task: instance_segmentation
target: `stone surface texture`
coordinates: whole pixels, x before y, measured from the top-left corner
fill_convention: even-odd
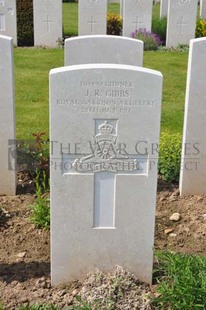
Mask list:
[[[88,64],[90,65],[69,66],[55,69],[50,71],[50,139],[54,142],[51,149],[51,272],[53,285],[64,283],[75,279],[84,278],[88,272],[97,268],[103,271],[111,271],[117,264],[131,271],[141,280],[150,284],[152,280],[154,232],[157,176],[157,153],[154,148],[159,141],[162,83],[162,76],[160,72],[133,66],[108,64]]]
[[[95,35],[93,36],[86,36],[71,38],[65,40],[65,65],[71,65],[93,63],[112,63],[132,65],[141,66],[143,65],[143,42],[139,40],[117,36],[103,35]]]
[[[16,8],[16,1],[14,0],[1,0],[0,3],[0,35],[9,36],[13,38],[13,44],[16,45],[17,45],[17,27]]]
[[[123,36],[130,37],[132,36],[132,34],[135,30],[142,29],[146,29],[147,31],[151,31],[152,15],[152,11],[153,1],[151,0],[128,0],[123,2]]]
[[[16,180],[15,161],[16,157],[15,146],[16,144],[14,140],[15,138],[15,127],[14,96],[14,92],[13,51],[13,41],[11,37],[4,36],[0,35],[0,104],[1,108],[0,119],[0,135],[1,133],[0,141],[1,149],[0,172],[0,195],[16,195]]]
[[[106,34],[106,30],[107,0],[79,0],[78,9],[78,32],[79,36],[84,35]]]
[[[168,9],[168,1],[170,0],[161,0],[160,5],[160,18],[167,17]]]
[[[206,0],[201,0],[200,3],[200,17],[204,19],[206,19]]]
[[[188,69],[186,93],[183,139],[181,167],[180,176],[180,195],[189,195],[206,193],[206,136],[205,138],[206,122],[205,118],[206,112],[206,81],[205,77],[206,67],[206,38],[198,38],[190,41],[190,50],[188,64]]]
[[[34,18],[34,45],[37,46],[58,47],[58,40],[62,38],[62,0],[34,0],[33,2]]]
[[[189,44],[190,39],[193,39],[195,36],[196,19],[197,13],[197,0],[169,0],[168,9],[167,31],[166,46],[169,47],[177,47],[178,44]]]

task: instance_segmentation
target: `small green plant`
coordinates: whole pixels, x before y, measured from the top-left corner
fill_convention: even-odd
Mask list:
[[[59,310],[61,309],[53,305],[42,305],[36,304],[34,305],[20,306],[18,310]],[[78,300],[80,304],[81,305],[69,307],[65,307],[62,309],[67,310],[90,310],[94,309],[94,310],[98,310],[98,308],[95,309],[90,306],[88,303],[84,302],[80,299]],[[0,310],[2,310],[4,309],[0,307]]]
[[[180,169],[181,157],[181,135],[179,134],[170,134],[167,132],[163,132],[161,136],[160,142],[159,153],[159,161],[158,165],[159,169],[159,173],[165,181],[178,182],[179,178]]]
[[[150,32],[145,29],[138,29],[140,30],[135,30],[132,34],[132,38],[134,38],[140,40],[144,42],[144,49],[145,51],[152,50],[157,50],[158,48],[162,43],[158,35]]]
[[[152,32],[157,34],[159,37],[162,43],[162,45],[165,45],[166,39],[167,23],[167,18],[165,17],[163,18],[154,18],[152,22]]]
[[[78,296],[76,298],[78,302],[78,305],[76,305],[72,306],[71,310],[90,310],[95,309],[93,310],[98,310],[98,308],[94,308],[96,309],[92,308],[92,306],[90,304],[84,301]]]
[[[65,38],[63,38],[59,37],[56,42],[57,42],[57,46],[60,48],[63,48],[64,46],[64,44]]]
[[[49,140],[45,138],[45,133],[43,132],[39,132],[41,133],[34,133],[32,134],[35,139],[33,143],[30,147],[31,154],[34,159],[37,163],[37,167],[41,172],[41,173],[46,175],[47,179],[49,175],[49,155],[48,144]]]
[[[164,253],[162,252],[157,252],[156,257],[158,261],[158,265],[157,270],[160,276],[157,280],[158,284],[157,289],[157,293],[160,295],[154,299],[153,303],[158,309],[185,310],[191,310],[206,309],[206,258],[198,256],[189,255],[181,254],[177,254],[169,252]]]
[[[167,48],[166,46],[160,46],[158,49],[158,51],[167,52],[178,52],[183,53],[187,52],[188,54],[189,50],[189,45],[185,44],[179,44],[175,47],[171,47]]]
[[[122,19],[120,15],[118,14],[112,13],[108,13],[107,16],[107,34],[110,35],[121,35],[122,31]]]
[[[206,19],[198,19],[196,22],[196,26],[195,37],[197,38],[201,37],[205,37],[206,35]]]
[[[48,148],[49,141],[45,136],[45,132],[42,132],[38,133],[33,133],[34,140],[30,141],[24,140],[18,142],[17,147],[17,157],[20,164],[26,165],[27,168],[31,176],[34,178],[36,177],[36,171],[38,171],[38,182],[41,183],[45,183],[47,188],[49,185],[49,146]]]
[[[30,305],[24,306],[20,306],[19,310],[58,310],[58,308],[56,306],[52,305],[41,305],[35,304],[37,305],[33,305],[29,306]]]
[[[6,214],[4,209],[2,209],[4,208],[0,206],[0,228],[2,226],[6,226],[6,223],[8,220],[7,214]],[[1,303],[0,305],[0,310],[1,310]]]
[[[46,179],[46,175],[47,174],[43,173],[43,181],[41,178],[41,184],[40,181],[40,172],[37,171],[36,174],[35,182],[36,190],[36,200],[34,204],[35,205],[30,206],[32,210],[31,220],[32,224],[33,222],[37,228],[49,229],[50,225],[50,208],[48,195],[47,191],[48,191]]]

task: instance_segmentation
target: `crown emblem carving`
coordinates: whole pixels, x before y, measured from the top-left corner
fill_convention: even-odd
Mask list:
[[[99,143],[103,141],[110,141],[114,143],[116,142],[117,136],[118,135],[113,134],[114,128],[112,125],[108,124],[108,122],[107,121],[103,121],[105,122],[98,126],[99,133],[96,135],[95,136],[95,143]]]
[[[98,126],[98,133],[94,137],[94,144],[92,148],[92,153],[79,159],[75,159],[72,165],[73,169],[78,172],[95,172],[108,171],[116,173],[119,172],[124,172],[135,171],[139,169],[138,161],[134,158],[130,158],[125,155],[120,153],[118,149],[117,140],[118,136],[114,132],[114,128],[106,119],[103,123]]]

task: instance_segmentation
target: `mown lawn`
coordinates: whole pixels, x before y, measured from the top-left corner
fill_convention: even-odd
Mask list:
[[[31,133],[46,132],[47,136],[49,135],[49,112],[48,77],[50,69],[57,67],[63,66],[64,53],[63,49],[18,48],[15,48],[15,76],[16,98],[16,110],[17,138],[27,139],[31,137]],[[178,132],[182,133],[185,94],[186,76],[188,52],[159,52],[144,52],[144,65],[145,67],[161,71],[164,77],[162,111],[162,131],[166,130],[172,133]],[[77,35],[78,15],[78,4],[74,3],[63,3],[63,17],[64,33],[69,36],[73,35]],[[108,12],[119,12],[119,4],[108,4]],[[153,5],[153,18],[159,17],[159,5]]]
[[[30,138],[32,133],[43,131],[48,134],[49,130],[49,84],[48,77],[50,69],[57,67],[63,66],[64,53],[63,49],[19,48],[15,48],[15,68],[16,110],[17,138]],[[144,52],[144,65],[145,67],[161,71],[164,77],[162,109],[162,130],[167,130],[173,133],[177,132],[182,133],[185,93],[187,62],[188,54],[185,52],[157,52]]]
[[[15,70],[15,86],[16,108],[16,123],[17,139],[26,139],[31,138],[31,133],[46,132],[48,137],[49,131],[49,83],[48,78],[50,69],[63,66],[63,49],[51,49],[29,48],[15,48],[14,52]]]

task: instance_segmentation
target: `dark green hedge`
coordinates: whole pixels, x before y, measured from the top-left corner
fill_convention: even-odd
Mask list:
[[[17,0],[17,28],[18,46],[33,46],[34,44],[34,40],[33,21],[33,0]]]

